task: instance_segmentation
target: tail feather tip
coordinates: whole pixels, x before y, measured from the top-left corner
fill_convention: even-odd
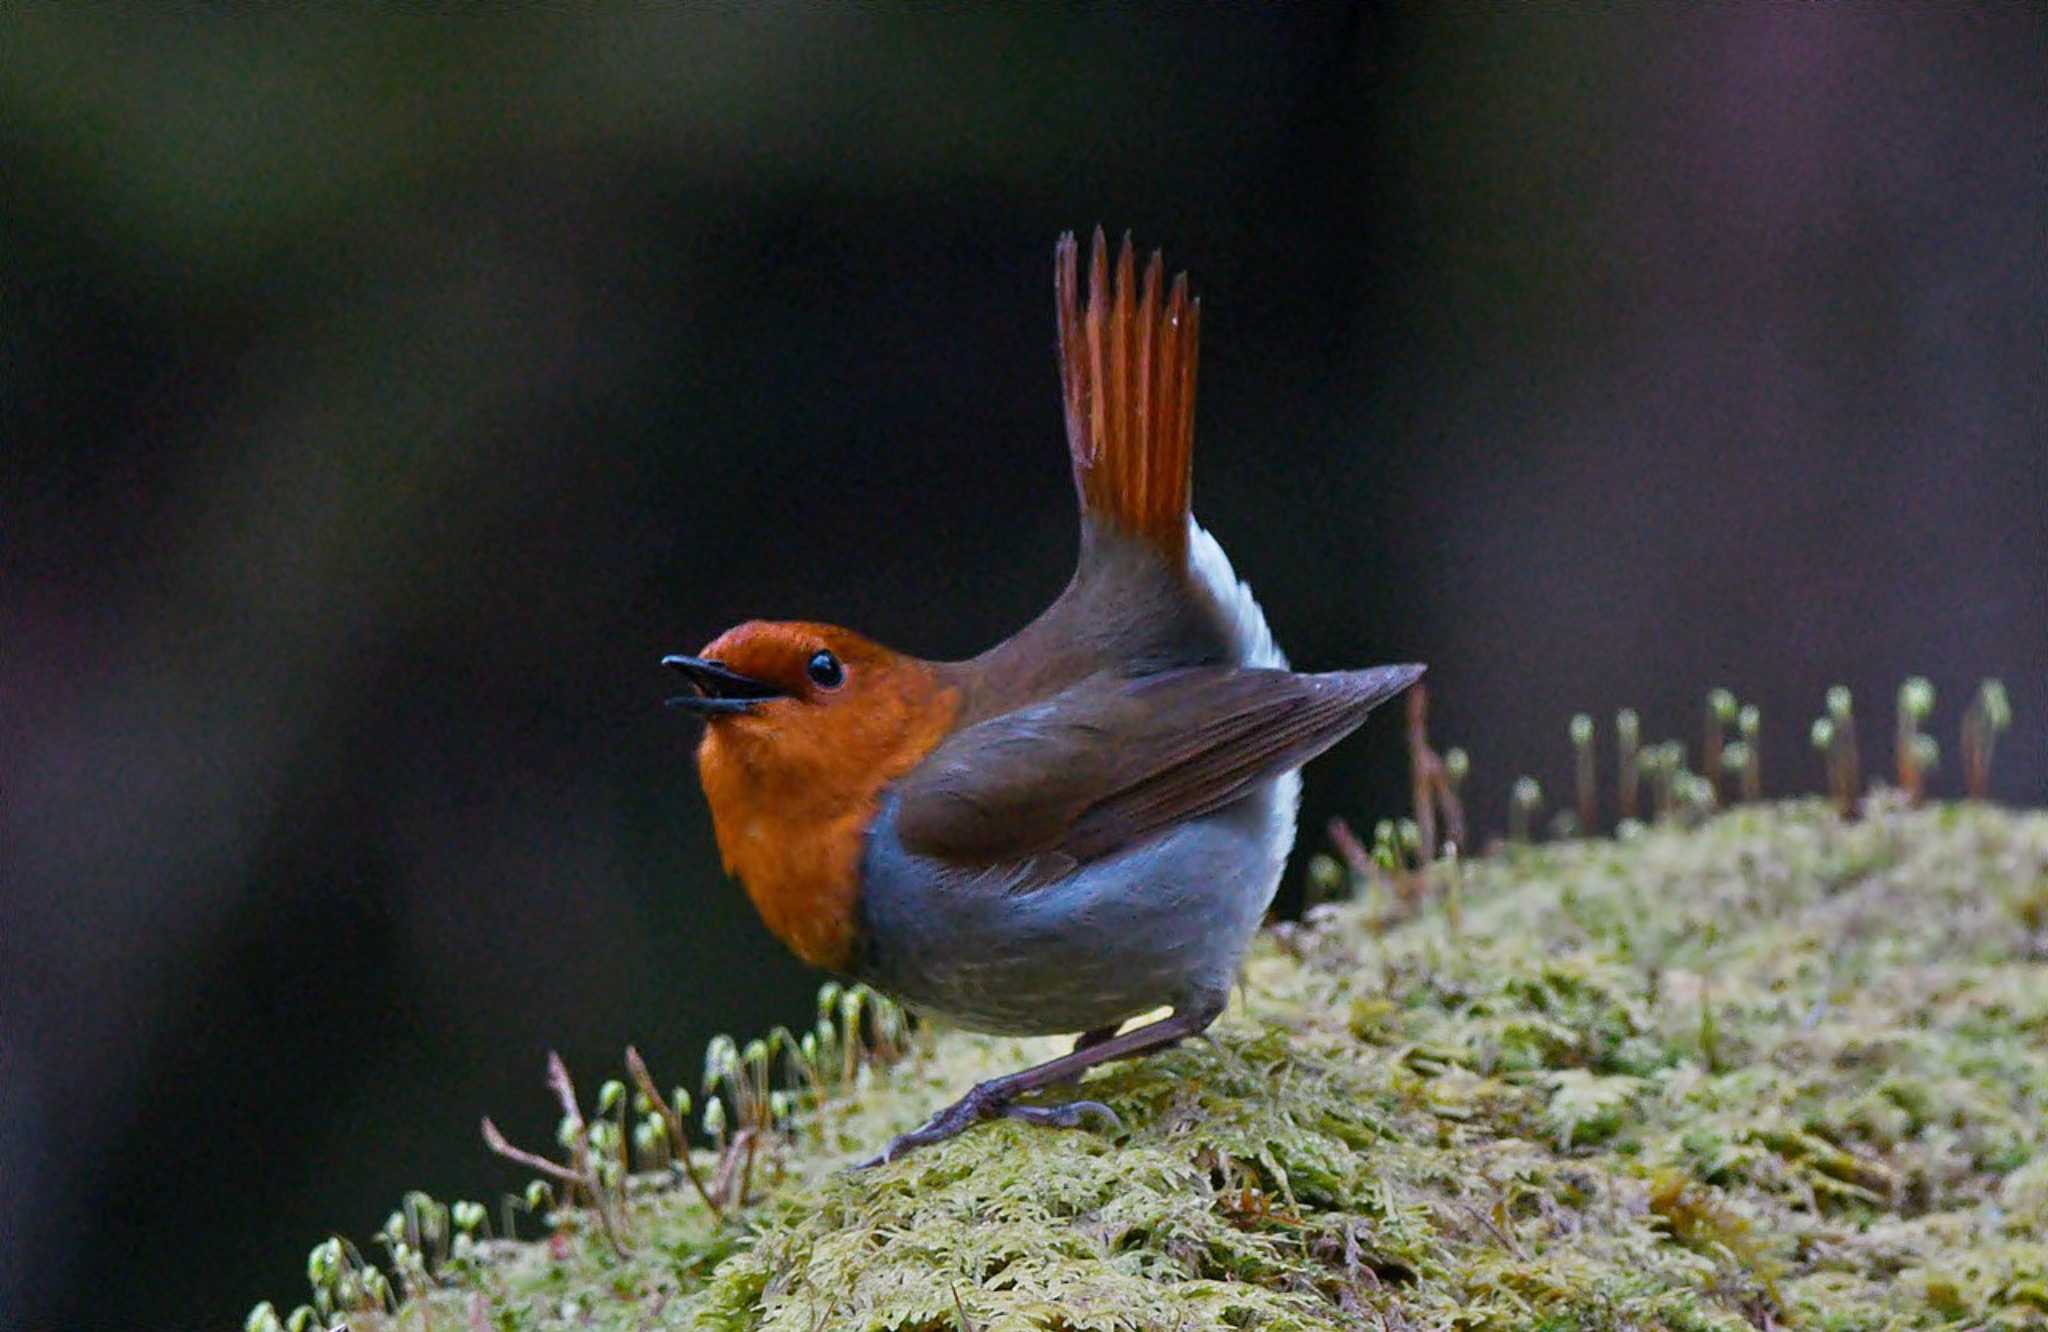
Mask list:
[[[1061,376],[1070,453],[1083,512],[1152,544],[1171,559],[1185,561],[1200,304],[1182,272],[1163,294],[1164,260],[1156,249],[1146,263],[1140,286],[1133,242],[1127,231],[1112,264],[1106,235],[1098,224],[1093,233],[1085,303],[1075,234],[1063,233],[1056,247],[1055,282]]]

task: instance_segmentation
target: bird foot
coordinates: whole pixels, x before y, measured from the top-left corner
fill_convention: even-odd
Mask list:
[[[974,1088],[954,1104],[932,1116],[924,1125],[895,1137],[879,1153],[856,1164],[855,1169],[863,1170],[889,1163],[916,1148],[941,1142],[984,1120],[1004,1117],[1055,1128],[1078,1129],[1097,1121],[1109,1134],[1122,1132],[1121,1120],[1106,1104],[1088,1099],[1049,1106],[1012,1104],[1007,1095],[985,1083]]]

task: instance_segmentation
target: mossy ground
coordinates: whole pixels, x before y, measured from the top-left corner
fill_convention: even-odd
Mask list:
[[[582,1211],[558,1214],[550,1240],[476,1245],[394,1315],[353,1317],[353,1326],[464,1329],[769,1329],[1642,1328],[2048,1326],[2048,816],[1971,804],[1912,810],[1880,798],[1850,824],[1816,801],[1736,808],[1695,829],[1514,850],[1440,872],[1422,913],[1390,925],[1363,901],[1262,938],[1231,1012],[1207,1041],[1090,1077],[1086,1089],[1123,1117],[1125,1138],[994,1123],[875,1171],[846,1174],[844,1164],[982,1078],[1046,1056],[1056,1045],[947,1035],[797,1125],[759,1172],[761,1199],[720,1225],[686,1187],[635,1181],[619,1256]]]

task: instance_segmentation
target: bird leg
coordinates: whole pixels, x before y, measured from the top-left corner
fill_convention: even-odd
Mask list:
[[[1097,1101],[1079,1100],[1055,1106],[1016,1105],[1016,1098],[1075,1080],[1097,1065],[1160,1051],[1206,1029],[1222,1011],[1222,1002],[1206,1002],[1197,1008],[1176,1011],[1158,1021],[1122,1034],[1100,1035],[1100,1030],[1083,1035],[1072,1052],[1022,1070],[977,1084],[964,1096],[919,1127],[896,1137],[878,1154],[858,1164],[863,1169],[885,1164],[913,1149],[943,1141],[984,1120],[1003,1117],[1055,1127],[1079,1128],[1091,1120],[1102,1121],[1112,1132],[1121,1130],[1121,1122],[1110,1108]]]
[[[1097,1028],[1081,1033],[1076,1037],[1073,1050],[1077,1052],[1099,1045],[1118,1034],[1122,1024],[1118,1023]],[[1072,1086],[1078,1085],[1078,1075],[1059,1085]]]

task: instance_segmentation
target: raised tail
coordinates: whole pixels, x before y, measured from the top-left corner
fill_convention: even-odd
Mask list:
[[[1112,273],[1105,238],[1099,226],[1094,233],[1086,305],[1082,305],[1076,240],[1072,233],[1063,234],[1056,247],[1056,309],[1065,419],[1075,481],[1084,518],[1111,525],[1151,546],[1175,568],[1185,567],[1188,541],[1193,426],[1200,300],[1190,297],[1185,272],[1174,279],[1170,292],[1162,294],[1163,262],[1156,250],[1148,260],[1139,291],[1130,237],[1125,236]]]

